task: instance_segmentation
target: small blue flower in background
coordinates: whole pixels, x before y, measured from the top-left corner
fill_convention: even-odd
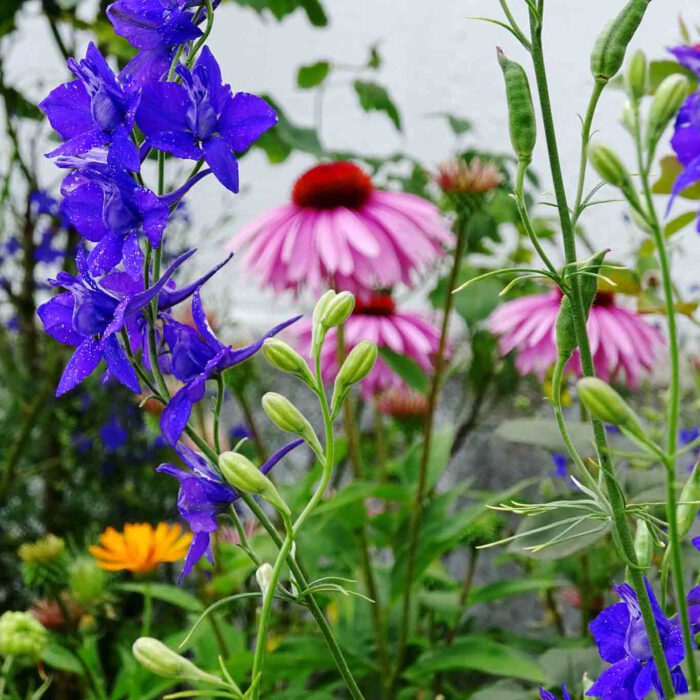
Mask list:
[[[589,627],[602,659],[610,664],[585,695],[606,700],[644,700],[653,689],[660,700],[664,698],[641,612],[635,592],[627,583],[614,586],[622,601],[605,609],[590,623]],[[662,611],[649,584],[645,578],[645,584],[649,593],[656,623],[661,639],[666,659],[670,668],[675,692],[684,694],[689,689],[679,665],[685,655],[681,628],[676,620],[669,620]]]
[[[679,431],[678,442],[680,448],[685,448],[694,443],[700,438],[700,429],[696,426],[693,426]],[[690,472],[700,456],[700,443],[681,456],[681,459]]]
[[[242,423],[239,423],[232,426],[229,430],[228,435],[231,440],[237,442],[244,439],[251,440],[253,436],[250,430],[246,424]]]
[[[206,161],[215,175],[226,188],[235,193],[239,191],[238,166],[234,153],[240,153],[246,150],[277,121],[276,113],[265,100],[252,94],[242,93],[232,94],[230,86],[222,84],[220,68],[209,49],[204,47],[191,72],[181,64],[176,70],[183,83],[165,82],[148,83],[144,88],[136,117],[138,125],[146,137],[145,145],[170,153],[179,158]]]
[[[211,534],[217,530],[217,516],[224,513],[240,496],[235,490],[222,480],[202,456],[179,442],[175,446],[176,451],[190,471],[186,471],[170,463],[161,464],[156,471],[176,477],[180,483],[178,499],[178,510],[181,516],[188,524],[194,535],[180,576],[180,580],[189,574],[193,566],[204,556],[212,563],[213,559],[210,543]],[[261,473],[266,474],[285,456],[304,442],[300,439],[288,444],[277,452],[260,467]]]
[[[53,127],[66,141],[50,153],[48,157],[63,156],[80,156],[98,148],[109,147],[109,160],[136,172],[140,166],[138,150],[131,138],[134,116],[139,99],[138,94],[120,84],[104,58],[92,41],[88,47],[85,59],[78,61],[72,58],[68,60],[68,67],[78,79],[55,88],[39,105]]]
[[[131,80],[141,83],[159,80],[165,76],[179,46],[202,35],[201,31],[194,22],[194,8],[200,5],[199,0],[118,0],[107,7],[107,16],[117,34],[125,38],[140,51],[122,70],[120,77],[125,80]],[[200,20],[205,18],[206,12],[201,12]]]
[[[174,376],[185,384],[172,398],[161,415],[160,425],[164,435],[173,446],[177,443],[188,422],[193,406],[204,398],[207,381],[223,371],[248,359],[260,350],[265,339],[275,335],[299,319],[299,315],[273,328],[257,341],[247,346],[235,349],[224,344],[215,337],[208,323],[198,290],[193,296],[192,305],[192,316],[196,329],[165,317],[163,330],[165,339],[170,351],[170,371]]]
[[[620,434],[620,430],[618,426],[611,424],[605,424],[604,427],[607,433],[612,434]]]
[[[552,453],[551,458],[554,465],[554,470],[552,475],[557,478],[565,479],[569,477],[568,466],[569,461],[567,457],[561,454],[556,453]]]
[[[544,689],[540,685],[539,690],[541,700],[558,700],[558,698],[552,693]],[[562,700],[572,700],[568,692],[565,683],[562,686]]]
[[[127,431],[122,425],[120,421],[117,417],[112,417],[99,431],[102,443],[107,452],[114,452],[120,449],[123,445],[127,443],[129,435]]]

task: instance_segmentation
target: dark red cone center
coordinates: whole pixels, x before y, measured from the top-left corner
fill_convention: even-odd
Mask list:
[[[352,209],[360,209],[369,197],[373,190],[373,186],[369,177],[358,167],[352,163],[344,161],[320,164],[312,168],[299,177],[293,188],[292,199],[297,206],[323,210],[345,207]]]

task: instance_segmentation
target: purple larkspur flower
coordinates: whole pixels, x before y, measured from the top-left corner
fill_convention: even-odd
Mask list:
[[[551,457],[554,467],[553,476],[557,478],[566,479],[568,476],[568,458],[564,455],[556,453],[552,453]]]
[[[247,360],[260,350],[265,339],[275,335],[299,319],[298,315],[276,326],[252,344],[239,348],[229,347],[217,339],[210,327],[206,317],[198,290],[194,293],[192,303],[192,316],[195,328],[178,322],[168,317],[164,318],[163,333],[170,352],[169,368],[172,375],[185,384],[171,399],[161,415],[160,426],[164,435],[171,445],[175,445],[187,425],[193,406],[204,398],[206,387],[206,381],[228,369]]]
[[[239,423],[232,426],[231,427],[228,432],[229,437],[234,441],[247,440],[251,440],[253,437],[251,431],[247,425],[243,423]]]
[[[239,188],[237,159],[234,154],[244,152],[266,131],[276,123],[276,113],[265,100],[254,95],[240,92],[233,95],[230,86],[222,84],[220,68],[209,49],[204,47],[192,71],[181,65],[176,70],[183,83],[156,82],[145,85],[136,119],[146,137],[145,146],[168,152],[179,158],[206,161],[215,175],[226,188],[235,193]]]
[[[158,282],[150,288],[135,293],[123,284],[127,275],[117,272],[98,280],[91,275],[84,250],[80,247],[76,259],[78,270],[77,276],[62,272],[51,282],[53,286],[63,287],[69,291],[60,293],[40,306],[37,311],[47,333],[63,344],[76,346],[76,350],[66,366],[56,391],[57,397],[78,385],[97,368],[103,358],[106,362],[108,373],[129,389],[137,393],[141,390],[136,373],[117,337],[121,329],[136,330],[135,316],[161,291],[177,268],[196,251],[191,250],[179,257],[167,270]]]
[[[178,497],[178,510],[181,516],[188,524],[194,535],[180,576],[180,580],[189,574],[195,564],[205,555],[211,563],[213,558],[210,543],[211,534],[217,530],[217,516],[225,512],[241,496],[233,488],[223,481],[219,474],[211,467],[205,458],[180,442],[175,445],[175,449],[189,471],[170,463],[161,464],[156,471],[171,475],[178,479],[180,486]],[[286,455],[304,441],[300,439],[288,444],[277,452],[260,467],[261,473],[266,474]]]
[[[49,228],[44,231],[38,244],[35,249],[35,261],[50,264],[62,259],[65,255],[65,248],[55,247],[56,233],[54,229]]]
[[[558,700],[558,698],[552,693],[544,689],[540,685],[539,689],[540,699],[543,700]],[[566,684],[562,684],[562,696],[563,700],[571,700],[571,698],[566,687]]]
[[[683,169],[674,183],[668,205],[667,212],[670,210],[677,196],[684,190],[700,181],[700,92],[696,92],[688,97],[680,109],[675,123],[674,132],[671,142],[672,146]],[[700,218],[697,225],[700,233]]]
[[[654,690],[658,699],[663,700],[664,696],[636,594],[629,584],[623,583],[614,587],[622,600],[605,609],[590,623],[589,628],[593,636],[602,659],[611,664],[600,676],[585,695],[606,700],[643,700]],[[645,583],[650,597],[655,621],[661,640],[668,665],[671,670],[674,689],[677,693],[687,692],[688,687],[682,671],[679,666],[685,655],[681,628],[676,620],[669,620],[662,611],[646,578]]]
[[[120,76],[141,83],[160,80],[168,71],[177,48],[187,42],[199,37],[202,33],[195,23],[195,13],[192,7],[200,5],[199,1],[187,0],[118,0],[107,7],[107,15],[116,33],[125,38],[140,51],[123,69]],[[199,19],[205,18],[205,12],[201,12]]]
[[[134,171],[138,170],[140,166],[138,151],[130,136],[138,103],[138,94],[119,82],[97,47],[91,42],[88,47],[86,57],[80,61],[70,58],[67,65],[78,79],[55,88],[39,105],[48,118],[52,126],[65,140],[63,144],[48,154],[49,157],[82,155],[94,149],[108,147],[109,161]]]
[[[693,45],[683,45],[669,49],[669,50],[676,58],[681,65],[700,76],[700,44]]]

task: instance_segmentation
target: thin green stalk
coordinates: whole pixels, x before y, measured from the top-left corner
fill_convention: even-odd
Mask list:
[[[630,563],[629,570],[630,583],[637,594],[653,657],[655,661],[664,695],[668,698],[674,698],[673,684],[642,572],[638,565],[633,539],[627,519],[625,498],[614,473],[604,428],[600,421],[592,419],[595,443],[612,510],[616,536],[625,559]],[[540,0],[538,14],[530,13],[531,36],[533,49],[532,54],[552,177],[562,231],[566,260],[567,264],[573,264],[577,260],[575,235],[570,216],[563,180],[549,93],[542,41],[541,13],[544,3]],[[587,334],[585,312],[579,276],[572,276],[571,287],[573,296],[572,315],[583,371],[586,376],[595,376],[594,367]]]
[[[427,486],[428,465],[431,451],[435,412],[441,388],[446,363],[445,359],[450,317],[454,300],[453,291],[457,284],[458,275],[464,254],[466,239],[464,222],[457,222],[457,241],[445,296],[439,344],[435,360],[435,366],[430,389],[424,426],[424,433],[417,488],[410,516],[410,524],[407,554],[407,565],[403,596],[401,625],[399,635],[396,666],[392,675],[389,698],[396,697],[398,684],[406,657],[411,614],[411,602],[414,584],[415,567]]]
[[[660,225],[653,200],[649,179],[649,168],[644,163],[641,142],[641,132],[638,105],[634,105],[636,151],[644,199],[647,210],[647,216],[657,250],[664,292],[664,302],[668,328],[670,369],[667,415],[666,454],[665,462],[666,472],[666,510],[673,577],[677,599],[676,603],[683,633],[686,662],[688,669],[690,688],[694,693],[698,691],[698,677],[694,651],[694,641],[690,625],[683,573],[683,567],[677,521],[676,474],[676,459],[680,406],[680,368],[678,338],[671,272],[664,235]]]
[[[191,69],[198,53],[207,40],[213,28],[214,10],[212,0],[205,0],[206,8],[206,24],[205,29],[202,35],[195,44],[187,59],[186,63],[188,68]]]
[[[142,622],[141,637],[146,637],[150,636],[153,612],[153,599],[151,589],[151,582],[147,581],[144,588],[143,599],[143,611]]]
[[[10,673],[14,659],[13,655],[7,655],[4,660],[2,667],[0,671],[0,700],[4,700],[6,683]]]
[[[252,700],[259,700],[261,681],[265,657],[267,638],[271,615],[272,604],[275,596],[275,592],[281,576],[283,568],[290,554],[294,539],[294,531],[288,517],[285,517],[286,536],[277,556],[267,589],[264,594],[263,603],[260,615],[254,657],[251,679],[252,685]]]

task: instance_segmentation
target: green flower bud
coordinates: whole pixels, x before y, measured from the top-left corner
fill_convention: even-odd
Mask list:
[[[619,156],[608,147],[601,144],[594,144],[589,147],[588,155],[590,163],[603,180],[623,190],[627,189],[632,190],[632,181],[629,173]]]
[[[678,501],[677,513],[678,533],[679,539],[685,538],[692,528],[696,520],[700,505],[691,503],[694,501],[700,501],[700,465],[696,464],[690,476],[684,486],[680,494]]]
[[[319,320],[322,325],[327,329],[341,325],[350,317],[355,305],[355,297],[349,292],[343,291],[330,300]]]
[[[690,91],[690,82],[684,75],[675,74],[668,77],[659,85],[652,102],[649,113],[647,127],[647,138],[650,149],[655,147],[669,123],[676,115]]]
[[[30,564],[44,564],[52,562],[61,557],[65,551],[65,544],[64,540],[52,534],[48,534],[33,543],[25,543],[20,546],[18,552],[18,556],[23,563]]]
[[[263,345],[263,353],[268,362],[279,370],[293,374],[299,377],[308,385],[313,387],[315,383],[313,376],[306,362],[299,353],[286,343],[276,338],[267,338]]]
[[[365,378],[374,367],[378,354],[377,344],[371,341],[364,340],[354,347],[348,355],[342,365],[335,380],[334,389],[331,403],[332,413],[336,414],[343,402],[351,386]]]
[[[137,662],[154,674],[166,678],[208,683],[222,685],[221,679],[198,668],[188,659],[178,654],[160,641],[149,637],[141,637],[132,644],[132,653]]]
[[[647,82],[647,60],[643,51],[637,50],[628,63],[625,80],[628,91],[633,100],[638,101],[646,94]]]
[[[313,357],[318,349],[319,344],[321,343],[327,328],[321,324],[321,320],[325,313],[329,305],[336,296],[335,290],[329,290],[321,296],[316,304],[312,316],[312,334],[310,351],[310,355]]]
[[[641,567],[648,568],[651,564],[654,551],[654,543],[648,523],[640,518],[637,522],[634,545],[635,550],[638,562]]]
[[[632,102],[628,101],[624,103],[621,119],[622,124],[629,134],[634,135],[636,127],[636,119]]]
[[[498,52],[498,60],[504,75],[509,116],[509,124],[511,143],[516,154],[521,162],[530,163],[536,142],[536,120],[529,82],[526,74],[521,65],[508,59],[499,47]]]
[[[585,377],[577,382],[578,395],[581,402],[590,413],[601,421],[615,425],[637,437],[644,438],[644,432],[637,416],[630,406],[625,401],[612,387],[605,382],[595,377]]]
[[[606,83],[619,72],[624,62],[625,54],[628,46],[635,33],[640,25],[650,0],[629,0],[626,5],[620,12],[603,30],[597,39],[592,53],[590,63],[593,76],[599,82]]]
[[[0,655],[26,657],[31,661],[36,661],[46,646],[48,639],[47,630],[30,614],[26,612],[9,611],[0,616]]]
[[[310,423],[289,399],[279,394],[272,392],[268,392],[263,396],[262,403],[263,409],[272,422],[282,430],[302,437],[317,454],[322,454],[322,448],[314,430]]]
[[[263,563],[256,571],[256,579],[259,587],[264,597],[266,595],[272,578],[273,570],[272,566],[268,563]]]
[[[81,557],[73,562],[69,569],[69,585],[71,596],[79,603],[84,606],[88,606],[93,603],[104,593],[106,582],[106,576],[105,571],[101,569],[94,558],[90,557]]]
[[[55,592],[66,585],[68,559],[65,549],[65,541],[51,533],[34,542],[21,545],[18,551],[18,555],[22,563],[21,568],[23,579],[28,588],[44,593]]]
[[[238,491],[261,496],[279,511],[286,514],[290,513],[289,509],[270,479],[257,468],[242,454],[235,452],[224,452],[219,457],[218,464],[224,479]]]

